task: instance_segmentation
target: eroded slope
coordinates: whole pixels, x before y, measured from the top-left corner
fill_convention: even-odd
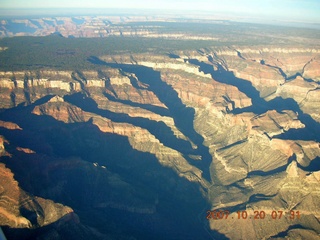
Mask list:
[[[45,161],[45,170],[33,169],[34,173],[39,174],[39,179],[47,179],[43,188],[34,183],[24,187],[29,191],[45,198],[57,200],[72,207],[86,224],[103,232],[103,226],[87,220],[95,215],[99,219],[106,214],[124,212],[130,217],[121,228],[117,226],[124,219],[107,219],[114,224],[103,233],[122,231],[130,225],[126,235],[140,236],[141,232],[133,228],[130,219],[139,216],[144,220],[137,226],[147,229],[147,220],[160,225],[153,228],[156,233],[162,228],[168,230],[167,237],[174,238],[173,231],[169,226],[175,219],[179,219],[175,207],[187,213],[182,227],[194,225],[193,229],[201,230],[200,238],[210,237],[203,226],[211,227],[211,236],[218,238],[221,234],[232,239],[239,237],[249,239],[276,238],[283,234],[290,236],[317,237],[319,233],[319,159],[320,155],[319,138],[319,89],[317,66],[320,51],[316,49],[231,47],[220,49],[216,48],[193,51],[176,52],[174,59],[164,55],[151,56],[146,54],[105,56],[89,60],[102,68],[97,71],[81,71],[3,72],[1,82],[1,106],[4,110],[1,114],[1,133],[26,154],[42,154],[56,158]],[[25,161],[19,169],[17,148],[2,158],[11,167],[19,179],[26,178],[23,168],[30,168],[31,161]],[[210,209],[231,211],[228,219],[206,221],[206,211]],[[299,211],[301,217],[292,221],[287,218],[269,219],[272,211]],[[263,211],[269,216],[264,219],[237,219],[237,211],[246,211],[252,217],[255,211]],[[73,190],[77,181],[73,176],[87,176],[79,182],[86,190],[77,192]],[[168,198],[171,194],[174,203],[169,203]],[[177,232],[183,237],[183,230]],[[95,209],[102,210],[98,214]]]

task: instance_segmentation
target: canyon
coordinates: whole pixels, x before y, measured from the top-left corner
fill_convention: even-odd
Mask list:
[[[8,239],[31,239],[35,236],[56,239],[70,238],[115,239],[280,239],[285,237],[295,239],[318,239],[320,232],[320,163],[320,49],[316,38],[306,38],[309,46],[303,46],[301,39],[283,45],[281,36],[268,45],[256,44],[252,45],[223,43],[201,48],[179,49],[169,52],[154,51],[146,49],[142,52],[119,52],[111,54],[91,55],[85,60],[92,64],[92,69],[58,69],[47,67],[15,70],[9,69],[0,71],[0,223]],[[77,19],[61,19],[37,21],[20,21],[27,26],[42,25],[37,34],[46,35],[51,28],[65,36],[88,37],[104,35],[96,30],[101,21],[113,27],[120,18],[107,22],[98,18],[89,33],[73,26],[78,19],[82,28],[92,17]],[[300,217],[291,220],[287,217],[271,219],[272,211],[299,212]],[[228,219],[206,219],[208,210],[230,212]],[[192,39],[193,34],[174,32],[170,37],[183,41]],[[265,219],[254,219],[255,211],[266,213]],[[220,37],[218,33],[201,35],[198,39]],[[246,211],[248,219],[238,219],[238,211]],[[62,21],[71,28],[65,32],[58,26]],[[169,38],[163,35],[148,33],[146,37]],[[122,29],[130,27],[128,18]],[[1,35],[13,36],[9,31]],[[5,53],[7,46],[1,46]],[[120,35],[128,34],[123,30]]]

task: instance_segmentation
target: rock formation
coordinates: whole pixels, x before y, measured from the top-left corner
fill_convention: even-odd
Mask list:
[[[182,239],[201,239],[225,237],[232,239],[277,239],[282,237],[318,239],[320,231],[319,217],[320,145],[319,61],[320,51],[314,44],[309,47],[276,45],[271,43],[267,45],[237,45],[176,51],[172,53],[150,50],[146,53],[133,53],[121,52],[88,58],[97,68],[90,70],[57,70],[53,69],[10,71],[0,71],[0,183],[0,224],[9,236],[23,236],[16,228],[28,232],[25,238],[39,234],[53,239],[70,235],[73,228],[75,234],[101,239],[151,238],[155,233],[171,240],[177,236]],[[35,29],[36,22],[43,27],[36,30],[40,36],[57,29],[65,36],[78,34],[79,36],[132,35],[134,30],[125,25],[116,29],[101,17],[61,18],[22,21],[18,22]],[[228,212],[228,218],[205,219],[206,210]],[[154,37],[160,34],[150,27],[135,31],[136,35]],[[169,37],[193,38],[193,34],[176,32]],[[114,17],[115,22],[130,21]],[[212,37],[209,33],[198,38]],[[2,22],[5,27],[10,22]]]
[[[0,213],[1,218],[0,221],[2,226],[8,226],[12,228],[30,228],[40,226],[45,226],[54,222],[66,215],[73,213],[72,209],[68,207],[58,203],[54,203],[53,201],[34,196],[31,195],[24,191],[18,186],[18,182],[14,179],[14,175],[5,165],[1,163],[0,166],[1,191],[0,196],[1,200]]]

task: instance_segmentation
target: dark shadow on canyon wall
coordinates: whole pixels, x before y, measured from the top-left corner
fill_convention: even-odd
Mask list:
[[[193,153],[187,151],[192,151],[191,144],[185,140],[179,139],[175,137],[172,131],[166,124],[162,122],[158,122],[141,117],[131,117],[127,114],[121,113],[117,113],[107,110],[98,108],[97,103],[93,100],[80,93],[78,93],[71,95],[64,97],[66,101],[74,105],[79,107],[85,111],[90,112],[109,119],[115,122],[124,123],[128,123],[148,130],[152,134],[158,138],[163,144],[167,146],[177,150],[180,152],[186,152],[186,154]]]
[[[80,218],[81,226],[72,221],[67,224],[60,225],[59,233],[63,236],[79,236],[82,230],[84,235],[89,237],[91,233],[84,230],[92,227],[112,238],[131,237],[142,239],[226,239],[223,235],[213,232],[210,236],[207,231],[208,223],[204,215],[199,215],[205,209],[210,209],[209,205],[200,192],[198,184],[190,182],[180,177],[171,169],[160,165],[154,155],[133,150],[126,137],[101,132],[91,121],[79,123],[66,124],[48,116],[38,116],[30,113],[34,107],[49,100],[51,96],[48,96],[31,105],[17,107],[0,113],[0,119],[17,123],[24,130],[10,130],[0,127],[0,134],[6,136],[9,142],[8,151],[12,154],[12,158],[5,157],[1,160],[10,168],[22,188],[33,195],[42,197],[71,207]],[[29,230],[18,230],[5,228],[5,232],[11,236],[19,235],[19,239],[31,239],[35,236],[48,236],[46,232],[52,233],[58,229],[55,223],[44,228]],[[124,181],[132,186],[125,190],[115,183],[110,182],[110,178],[118,176]],[[17,146],[33,149],[37,154],[26,154],[16,150]],[[98,163],[97,168],[92,163]],[[92,239],[98,239],[94,234]],[[24,213],[27,217],[32,215]]]
[[[306,127],[302,129],[291,129],[288,131],[275,137],[283,139],[304,140],[320,141],[320,123],[316,122],[311,116],[302,112],[298,104],[292,99],[284,99],[280,97],[276,97],[275,99],[269,101],[265,101],[260,95],[259,91],[252,86],[251,82],[247,81],[247,80],[236,77],[233,72],[226,70],[223,66],[218,63],[215,63],[217,70],[214,70],[213,66],[209,64],[193,59],[188,61],[192,64],[199,66],[199,70],[207,74],[211,74],[212,78],[218,82],[234,86],[238,88],[242,92],[248,96],[252,101],[252,106],[247,107],[242,109],[237,108],[232,111],[232,113],[237,114],[245,112],[252,112],[256,114],[260,114],[264,113],[269,110],[275,110],[279,112],[286,110],[291,110],[298,113],[298,118]]]
[[[136,107],[147,110],[160,115],[163,116],[170,116],[169,110],[162,107],[156,106],[149,104],[145,104],[133,102],[129,100],[123,100],[113,96],[112,95],[107,93],[103,93],[106,98],[110,101],[116,102],[128,105],[134,107]]]
[[[169,110],[171,116],[174,120],[175,124],[180,131],[186,136],[195,144],[197,145],[197,149],[190,149],[193,154],[202,155],[202,161],[193,161],[186,156],[185,156],[189,163],[199,168],[203,171],[203,176],[206,180],[211,181],[209,169],[212,160],[212,156],[211,156],[207,147],[202,144],[204,140],[202,136],[196,132],[193,125],[194,115],[195,114],[194,109],[187,107],[183,104],[176,91],[169,85],[161,79],[160,72],[156,71],[151,68],[143,66],[127,64],[107,63],[103,61],[96,57],[92,56],[92,57],[88,59],[91,63],[107,66],[120,69],[125,72],[134,73],[140,82],[150,85],[148,89],[156,94],[160,101],[166,105]]]

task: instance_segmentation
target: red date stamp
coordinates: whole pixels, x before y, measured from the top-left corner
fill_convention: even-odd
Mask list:
[[[261,219],[265,219],[265,218],[277,220],[277,219],[286,218],[291,220],[300,219],[301,215],[300,216],[300,211],[293,211],[295,210],[287,211],[280,210],[266,211],[261,210],[259,211],[251,211],[243,210],[231,213],[227,210],[208,210],[207,213],[206,218],[209,220],[219,220],[231,218],[232,219],[252,219],[256,220]]]
[[[210,210],[208,211],[207,212],[207,216],[205,217],[209,220],[210,219],[228,219],[230,212],[231,211],[225,210]]]

